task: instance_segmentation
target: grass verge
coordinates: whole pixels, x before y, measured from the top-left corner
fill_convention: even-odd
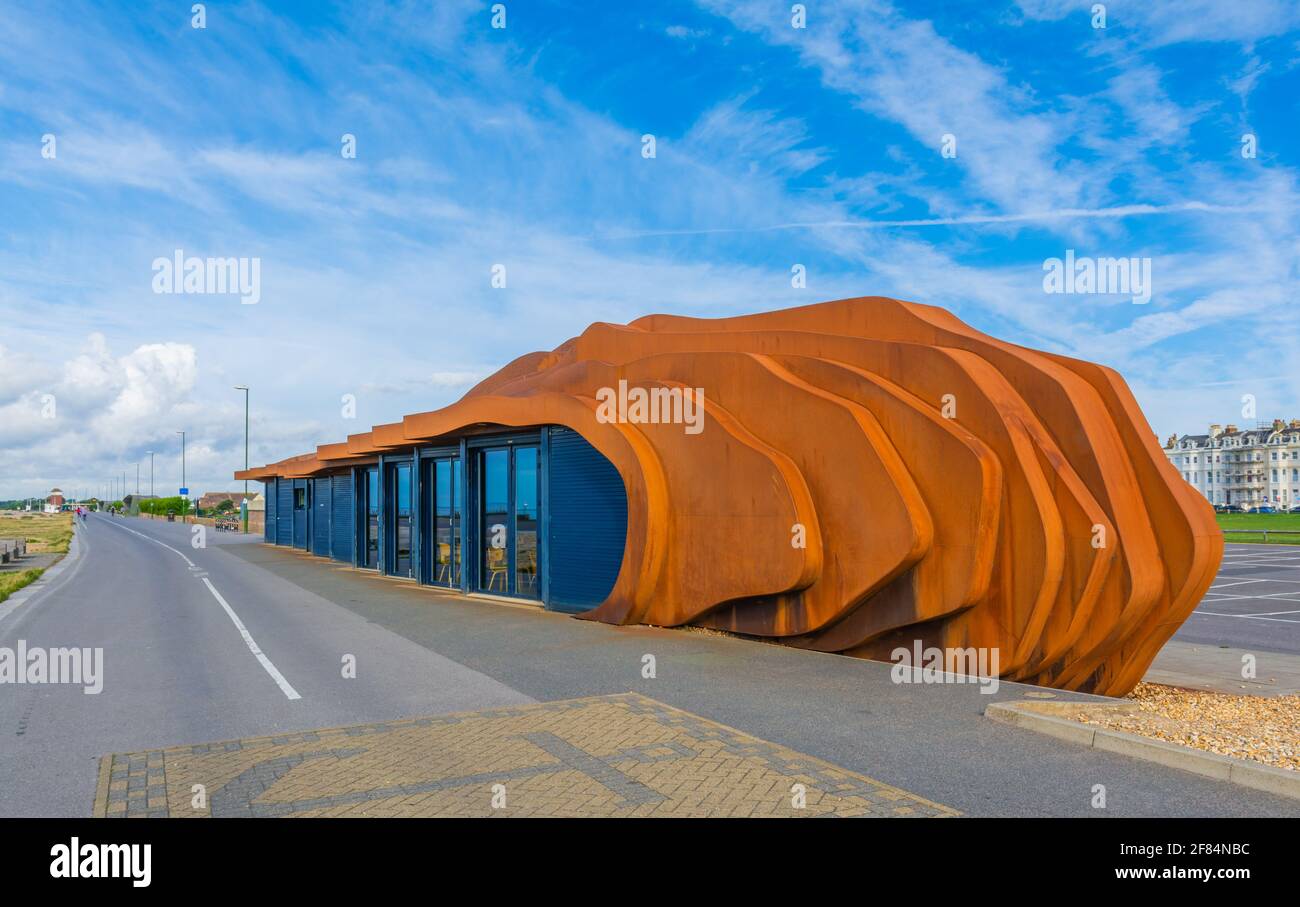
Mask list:
[[[1289,535],[1273,534],[1273,530],[1288,530],[1300,533],[1300,513],[1256,514],[1217,513],[1216,521],[1224,533],[1226,543],[1264,543],[1264,538],[1257,530],[1269,530],[1267,544],[1289,544],[1300,545],[1300,534]]]
[[[10,595],[35,581],[44,573],[44,568],[35,568],[13,573],[0,574],[0,602],[4,602]]]

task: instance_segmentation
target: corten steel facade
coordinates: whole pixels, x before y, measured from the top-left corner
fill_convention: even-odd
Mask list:
[[[555,350],[521,356],[447,408],[415,415],[289,460],[235,475],[267,481],[267,540],[450,588],[523,597],[609,623],[704,626],[772,638],[800,647],[878,659],[911,645],[997,649],[1003,678],[1110,694],[1127,693],[1202,596],[1219,567],[1223,544],[1209,505],[1172,468],[1123,379],[1110,368],[1001,342],[974,330],[943,309],[883,298],[862,298],[718,320],[653,315],[625,325],[597,323]],[[646,390],[703,389],[702,420],[697,426],[610,419],[601,402],[619,384]]]

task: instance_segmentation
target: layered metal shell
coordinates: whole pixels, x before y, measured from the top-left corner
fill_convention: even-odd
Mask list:
[[[583,617],[619,624],[695,625],[777,640],[794,646],[877,659],[911,646],[996,650],[1000,674],[1008,679],[1119,696],[1134,687],[1164,643],[1198,603],[1217,571],[1224,545],[1210,506],[1169,464],[1122,377],[1107,367],[997,341],[935,307],[873,296],[720,320],[653,315],[625,325],[597,323],[555,350],[523,355],[444,409],[416,415],[247,475],[307,475],[360,456],[453,434],[470,426],[559,424],[577,430],[619,470],[627,493],[628,521],[622,566],[609,598]],[[617,387],[702,393],[698,424],[609,417],[608,396]]]

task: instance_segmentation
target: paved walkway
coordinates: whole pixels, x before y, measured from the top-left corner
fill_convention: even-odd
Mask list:
[[[27,553],[20,557],[0,565],[0,574],[7,573],[17,573],[32,569],[43,569],[51,566],[65,555],[57,553]]]
[[[102,761],[95,816],[245,817],[294,816],[338,817],[493,816],[771,817],[776,816],[947,817],[957,812],[882,783],[637,694],[623,694],[110,756]],[[196,784],[205,794],[196,801]]]

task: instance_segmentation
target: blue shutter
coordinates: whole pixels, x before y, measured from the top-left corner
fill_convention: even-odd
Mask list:
[[[331,553],[334,559],[351,564],[353,560],[353,551],[356,532],[356,524],[353,506],[353,470],[332,477],[332,536]]]
[[[552,428],[549,441],[548,476],[548,606],[554,610],[581,611],[597,606],[607,598],[617,578],[622,562],[627,520],[627,501],[622,479],[614,466],[579,434],[569,429]]]
[[[312,538],[312,545],[311,549],[313,554],[326,557],[330,556],[331,528],[331,478],[325,477],[312,480],[313,487],[311,532]]]
[[[275,543],[276,535],[275,515],[276,511],[276,479],[268,479],[264,484],[264,541]]]
[[[293,542],[293,480],[281,479],[277,481],[276,530],[276,544],[281,545],[291,546]]]

